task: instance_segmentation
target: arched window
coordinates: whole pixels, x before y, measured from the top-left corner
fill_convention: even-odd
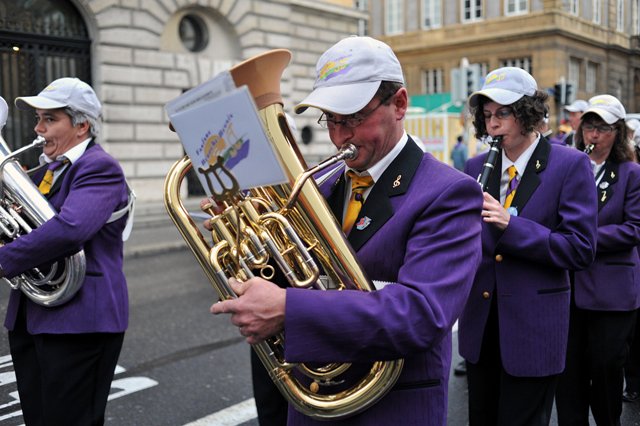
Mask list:
[[[78,10],[69,1],[57,0],[13,0],[0,2],[0,94],[6,101],[9,106],[9,117],[5,128],[2,133],[10,148],[14,150],[31,142],[35,136],[33,130],[33,115],[16,110],[13,101],[18,96],[35,95],[54,79],[61,77],[77,77],[91,84],[90,49],[91,44],[84,21]],[[20,160],[32,167],[37,155],[33,154]]]

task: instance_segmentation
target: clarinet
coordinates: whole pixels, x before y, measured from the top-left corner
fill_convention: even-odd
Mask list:
[[[592,152],[595,146],[595,144],[590,144],[586,146],[583,151],[585,153],[588,155]]]
[[[489,137],[489,142],[490,148],[485,163],[483,164],[481,172],[477,179],[478,182],[481,186],[483,192],[487,190],[488,184],[489,179],[494,169],[497,162],[500,151],[500,145],[502,140],[502,136],[497,136],[494,138]]]

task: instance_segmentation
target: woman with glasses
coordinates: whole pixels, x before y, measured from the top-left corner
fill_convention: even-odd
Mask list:
[[[619,100],[610,95],[600,95],[589,99],[589,107],[583,115],[575,139],[577,148],[581,150],[590,147],[590,158],[593,170],[590,186],[582,191],[597,189],[598,203],[597,252],[595,262],[587,269],[575,273],[566,368],[560,379],[556,399],[559,425],[588,424],[590,408],[597,425],[619,425],[622,409],[623,369],[631,342],[637,309],[640,305],[640,273],[636,248],[640,243],[640,170],[628,141],[625,110]]]
[[[570,283],[569,271],[588,267],[595,256],[597,204],[595,190],[585,191],[584,187],[592,187],[592,175],[588,157],[583,153],[550,143],[538,130],[544,118],[547,94],[537,88],[537,83],[530,74],[520,68],[506,67],[489,72],[481,90],[472,94],[469,100],[477,138],[488,136],[502,138],[501,150],[489,179],[483,205],[482,258],[469,298],[459,322],[459,349],[468,366],[469,425],[549,425],[558,376],[564,368],[569,322]],[[488,156],[484,154],[469,160],[464,171],[475,178],[479,176]]]

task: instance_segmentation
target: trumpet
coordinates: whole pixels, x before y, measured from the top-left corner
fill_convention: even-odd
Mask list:
[[[488,182],[497,162],[500,151],[500,147],[502,140],[503,136],[497,136],[494,138],[488,136],[490,148],[485,162],[482,167],[481,172],[478,177],[477,180],[481,187],[483,192],[487,190],[488,186]]]
[[[595,148],[595,144],[590,144],[586,146],[583,151],[585,153],[588,155],[592,153],[593,149]]]

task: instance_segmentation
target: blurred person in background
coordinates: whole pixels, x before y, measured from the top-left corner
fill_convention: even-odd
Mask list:
[[[453,163],[454,168],[463,171],[466,162],[468,158],[468,149],[465,141],[462,135],[457,136],[457,141],[452,151],[450,157]]]
[[[588,107],[588,101],[578,99],[571,104],[564,107],[564,110],[568,112],[568,121],[572,129],[572,130],[568,135],[565,140],[565,145],[569,146],[573,146],[574,144],[573,138],[576,130],[579,126],[581,117],[583,113]]]

